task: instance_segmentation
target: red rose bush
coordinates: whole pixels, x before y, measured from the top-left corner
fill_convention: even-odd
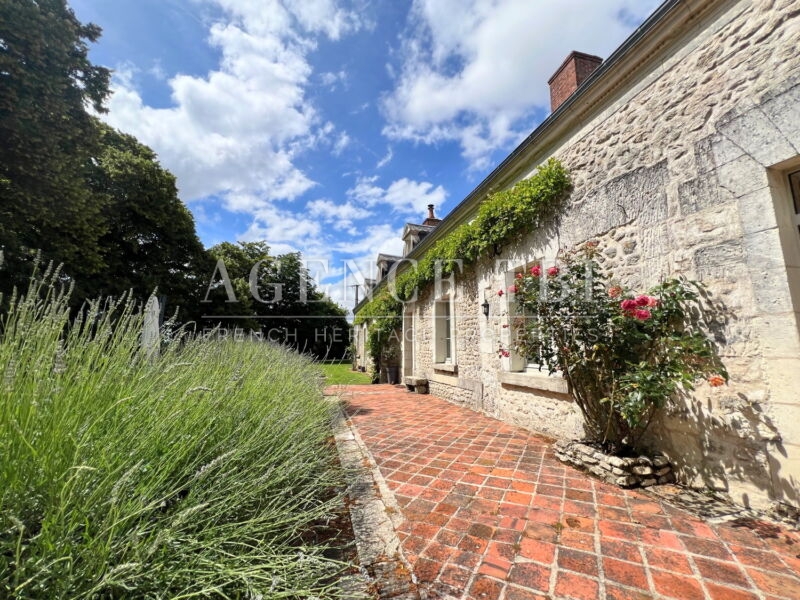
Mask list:
[[[561,257],[560,264],[546,269],[536,266],[515,280],[513,291],[519,314],[525,313],[516,332],[514,349],[555,373],[560,372],[567,381],[569,391],[583,414],[590,441],[601,443],[606,451],[621,453],[635,448],[658,410],[682,391],[691,390],[697,380],[706,379],[713,388],[727,383],[727,374],[714,351],[703,316],[707,310],[699,284],[685,279],[667,279],[644,294],[636,294],[620,285],[608,285],[614,273],[604,272],[596,261],[598,251],[596,243]]]

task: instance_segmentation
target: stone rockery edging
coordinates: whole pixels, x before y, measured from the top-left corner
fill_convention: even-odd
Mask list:
[[[605,454],[597,448],[585,443],[570,441],[557,441],[553,447],[556,456],[559,460],[591,473],[608,482],[625,488],[648,487],[658,484],[673,483],[675,478],[672,468],[667,458],[662,455],[630,457],[618,457]]]

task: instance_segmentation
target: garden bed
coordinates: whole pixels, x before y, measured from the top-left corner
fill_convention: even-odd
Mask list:
[[[643,455],[626,457],[613,456],[606,454],[596,445],[573,441],[558,441],[554,446],[556,457],[561,461],[572,465],[584,471],[591,473],[607,482],[626,488],[648,487],[658,484],[674,483],[675,477],[672,468],[667,458],[662,455],[647,456]]]
[[[75,598],[218,597],[353,598],[340,584],[352,555],[352,538],[344,495],[346,477],[331,439],[331,409],[309,359],[268,343],[188,339],[164,345],[155,353],[141,349],[142,317],[131,303],[109,301],[89,308],[77,323],[71,321],[66,297],[55,293],[57,273],[43,285],[34,281],[27,298],[0,316],[0,510],[0,597],[16,599]]]

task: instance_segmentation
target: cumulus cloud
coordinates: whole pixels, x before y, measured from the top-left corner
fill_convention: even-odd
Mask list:
[[[378,176],[359,177],[355,186],[347,191],[347,196],[370,208],[380,204],[389,205],[394,211],[404,215],[421,217],[426,214],[426,208],[427,204],[441,205],[447,199],[447,192],[441,185],[437,186],[429,182],[419,182],[404,178],[395,181],[385,188],[377,185]]]
[[[320,219],[331,224],[335,229],[352,230],[353,221],[364,219],[373,215],[373,212],[363,207],[357,206],[350,202],[342,204],[337,204],[328,199],[319,199],[307,203],[307,209],[310,216]]]
[[[383,107],[387,122],[384,132],[389,138],[427,143],[456,140],[473,168],[486,168],[493,151],[519,140],[532,129],[532,110],[536,107],[546,110],[549,105],[548,79],[572,49],[607,57],[629,34],[634,23],[639,22],[659,4],[659,0],[537,0],[414,0],[403,42],[401,63],[394,89],[384,98]]]
[[[188,201],[224,194],[254,194],[266,200],[293,199],[310,189],[315,183],[294,164],[298,155],[323,139],[329,140],[333,152],[342,152],[350,139],[344,131],[337,136],[332,126],[323,123],[304,93],[313,72],[306,55],[314,48],[314,35],[323,35],[333,40],[362,27],[358,11],[345,9],[333,0],[195,0],[200,4],[221,9],[222,17],[210,25],[207,42],[221,53],[219,66],[204,76],[177,75],[166,81],[171,91],[172,107],[155,109],[146,105],[135,83],[135,72],[122,68],[115,77],[107,121],[114,126],[133,134],[157,151],[163,164],[176,174],[182,197]]]
[[[255,241],[266,240],[270,246],[273,255],[302,251],[307,256],[322,256],[326,250],[326,246],[322,239],[322,225],[318,220],[310,218],[302,214],[287,210],[273,203],[263,203],[257,208],[249,208],[248,212],[255,218],[247,230],[238,238],[242,241]]]

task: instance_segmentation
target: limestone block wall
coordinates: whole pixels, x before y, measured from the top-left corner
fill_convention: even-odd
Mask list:
[[[623,284],[643,291],[667,276],[679,274],[704,282],[724,309],[717,333],[722,357],[731,375],[730,386],[714,389],[702,384],[654,425],[649,443],[669,457],[680,481],[728,490],[738,502],[760,506],[776,500],[800,506],[800,238],[793,223],[785,175],[789,168],[800,169],[800,57],[796,42],[800,37],[800,17],[794,0],[733,1],[675,43],[651,69],[598,107],[557,144],[531,157],[529,173],[550,156],[556,156],[569,168],[575,185],[568,208],[552,235],[533,234],[514,247],[504,248],[501,257],[513,266],[594,239],[601,244],[604,265]],[[429,377],[433,393],[537,431],[570,438],[581,436],[581,419],[570,399],[560,391],[502,381],[504,365],[496,350],[508,318],[506,302],[495,291],[506,286],[506,269],[496,258],[487,258],[456,281],[458,373],[435,372],[432,359],[432,291],[425,290],[414,307],[418,317],[414,344],[416,373]],[[492,304],[489,320],[480,311],[484,297]]]

